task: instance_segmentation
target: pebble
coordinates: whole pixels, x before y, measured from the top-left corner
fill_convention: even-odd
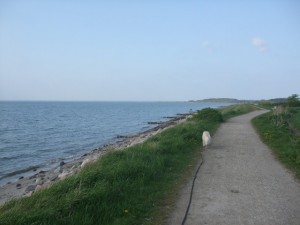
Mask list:
[[[37,178],[35,182],[37,185],[42,185],[43,183],[43,178]]]
[[[87,153],[81,156],[81,158],[70,163],[67,163],[62,160],[57,168],[53,172],[53,170],[48,171],[42,170],[37,169],[39,168],[34,168],[33,171],[40,171],[29,177],[29,180],[31,180],[31,185],[27,186],[27,185],[22,186],[22,182],[16,184],[16,189],[25,189],[25,193],[21,190],[24,196],[30,196],[34,192],[47,188],[51,185],[53,181],[58,180],[62,180],[71,175],[78,172],[80,169],[93,162],[103,154],[108,151],[112,149],[124,148],[124,146],[134,143],[138,142],[142,139],[148,138],[154,134],[156,130],[160,131],[159,129],[153,130],[145,134],[141,134],[138,139],[134,139],[130,138],[130,140],[120,141],[115,142],[117,143],[111,144],[107,144],[103,146],[93,150],[92,152],[96,152],[96,154],[91,153]],[[232,193],[239,193],[239,190],[231,190]],[[21,180],[26,177],[22,176],[18,178]],[[11,182],[7,182],[7,184],[12,184]],[[93,158],[88,157],[91,155]],[[83,158],[87,158],[84,161]]]
[[[58,176],[58,174],[49,174],[48,177],[50,181],[54,181]]]
[[[74,165],[71,167],[71,170],[75,170],[77,167],[78,166]]]
[[[59,173],[58,177],[60,180],[64,180],[66,177],[70,175],[70,173],[66,172],[64,172],[60,174]]]
[[[37,185],[35,189],[36,192],[40,190],[48,188],[51,184],[51,183],[49,180],[47,181],[42,185]]]
[[[36,192],[43,189],[42,185],[37,185],[35,190]]]
[[[88,158],[89,159],[86,159],[82,162],[81,167],[82,168],[83,168],[87,165],[92,163],[92,160]]]
[[[48,188],[51,184],[51,182],[49,180],[47,181],[43,184],[43,188]]]
[[[25,192],[28,192],[35,191],[36,187],[36,185],[30,185],[26,188]]]
[[[63,170],[61,166],[57,168],[54,170],[54,173],[62,173]]]
[[[25,193],[22,195],[25,197],[30,197],[32,195],[33,191],[29,191],[31,192]]]
[[[38,175],[39,174],[34,174],[34,175],[29,177],[29,179],[32,179],[37,177]]]

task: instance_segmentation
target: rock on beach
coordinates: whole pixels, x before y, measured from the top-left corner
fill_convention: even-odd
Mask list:
[[[61,161],[57,167],[46,171],[41,170],[33,175],[28,177],[20,177],[17,181],[13,182],[9,182],[5,185],[0,188],[0,206],[10,199],[19,197],[30,196],[34,192],[50,187],[52,183],[61,180],[63,180],[79,171],[83,168],[92,163],[109,151],[113,151],[124,150],[128,147],[137,144],[141,143],[149,138],[154,135],[161,132],[166,129],[182,122],[186,120],[178,117],[171,120],[161,124],[157,126],[139,134],[125,136],[123,141],[117,141],[116,143],[103,146],[103,148],[99,148],[95,149],[89,153],[84,154],[80,158],[75,160],[71,162],[67,162]],[[37,171],[36,167],[33,171]]]

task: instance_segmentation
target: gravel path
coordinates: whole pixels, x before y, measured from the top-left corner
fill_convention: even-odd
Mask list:
[[[215,224],[230,225],[295,225],[300,224],[300,185],[289,171],[282,166],[275,158],[267,146],[263,144],[251,125],[251,119],[260,114],[266,112],[261,110],[237,117],[236,117],[221,125],[217,132],[213,137],[212,144],[203,154],[204,161],[196,179],[194,189],[192,201],[188,216],[185,225]],[[173,225],[177,224],[181,224],[189,196],[190,184],[182,191],[176,209],[168,222]]]

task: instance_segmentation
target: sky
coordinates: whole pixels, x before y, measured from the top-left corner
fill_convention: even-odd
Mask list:
[[[300,93],[300,0],[255,0],[249,1],[227,0],[190,0],[186,1],[168,0],[163,1],[153,0],[149,1],[119,0],[86,1],[56,0],[0,0],[0,100],[91,101],[181,101],[223,97],[243,99],[267,99],[285,97]]]

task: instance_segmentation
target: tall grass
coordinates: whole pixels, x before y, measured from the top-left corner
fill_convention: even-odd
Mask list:
[[[295,127],[299,126],[295,123],[300,121],[300,113],[297,111],[291,112],[293,111],[288,111],[278,115],[278,112],[272,111],[255,118],[251,121],[259,134],[261,138],[273,151],[278,159],[287,167],[295,173],[296,177],[300,178],[300,138],[289,126],[288,122],[292,124]]]
[[[292,111],[290,121],[291,123],[294,127],[295,128],[300,132],[300,107],[295,107],[290,110]]]
[[[200,110],[198,115],[184,123],[168,129],[145,142],[122,151],[117,151],[107,154],[95,163],[87,167],[77,174],[53,185],[48,189],[34,193],[31,197],[12,201],[0,208],[0,224],[44,224],[65,224],[86,224],[116,225],[137,224],[154,224],[158,217],[164,209],[165,200],[170,197],[183,177],[190,165],[195,163],[199,157],[201,142],[201,135],[204,130],[208,130],[212,133],[216,130],[220,122],[213,117],[203,117]]]

